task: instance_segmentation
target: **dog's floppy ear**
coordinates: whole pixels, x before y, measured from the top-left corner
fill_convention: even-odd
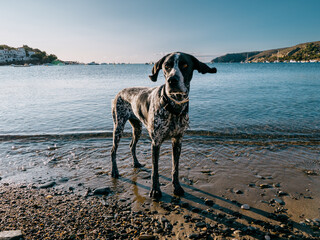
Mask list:
[[[194,65],[193,69],[198,71],[198,72],[203,74],[208,73],[216,73],[217,71],[217,69],[215,67],[211,68],[207,65],[204,63],[200,61],[196,58],[194,56],[190,55],[192,59]]]
[[[154,64],[152,71],[152,75],[149,75],[149,78],[154,82],[158,81],[157,80],[158,74],[161,69],[162,69],[162,65],[164,61],[169,54],[166,55],[159,60],[159,61]]]

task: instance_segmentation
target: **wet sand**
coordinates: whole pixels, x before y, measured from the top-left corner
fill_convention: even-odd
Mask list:
[[[320,235],[320,195],[319,156],[320,148],[318,143],[307,143],[303,141],[222,141],[202,138],[197,140],[189,136],[183,143],[180,165],[180,180],[186,193],[182,198],[173,197],[171,182],[171,143],[165,143],[161,149],[160,164],[160,180],[163,197],[157,202],[149,198],[151,169],[149,140],[141,140],[137,150],[139,160],[147,165],[142,169],[132,169],[129,145],[130,139],[124,138],[119,147],[118,162],[121,178],[117,180],[111,179],[109,152],[111,141],[100,139],[83,140],[76,143],[60,142],[50,149],[48,146],[54,146],[53,142],[45,141],[30,147],[24,142],[11,142],[7,146],[15,146],[6,152],[6,158],[10,164],[20,158],[32,159],[36,165],[23,165],[15,164],[0,168],[0,200],[1,212],[0,231],[21,229],[26,239],[46,238],[51,239],[136,239],[143,234],[146,239],[226,239],[282,239],[318,239]],[[95,188],[110,187],[111,193],[107,196],[92,196]],[[38,189],[43,184],[55,181],[55,185],[44,189]],[[5,173],[4,169],[12,170]]]

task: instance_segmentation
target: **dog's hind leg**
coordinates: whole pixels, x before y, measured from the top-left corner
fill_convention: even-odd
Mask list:
[[[132,126],[132,139],[130,145],[131,152],[133,159],[133,167],[136,168],[140,168],[144,166],[145,165],[140,164],[136,156],[136,145],[141,135],[142,129],[142,124],[139,120],[135,119],[129,119],[129,121]]]
[[[119,178],[119,174],[116,161],[116,154],[117,150],[121,137],[127,118],[123,117],[123,115],[121,119],[118,115],[113,108],[113,113],[112,111],[114,124],[113,137],[113,146],[111,151],[112,169],[112,177],[117,178]]]

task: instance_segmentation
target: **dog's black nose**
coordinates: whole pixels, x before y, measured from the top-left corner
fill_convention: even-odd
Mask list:
[[[168,83],[172,85],[174,85],[178,83],[179,79],[175,76],[172,76],[174,77],[170,77],[168,80]]]

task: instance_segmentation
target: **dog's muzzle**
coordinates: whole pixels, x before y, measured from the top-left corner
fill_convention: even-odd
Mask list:
[[[172,92],[168,94],[168,96],[171,100],[177,104],[182,104],[188,102],[189,100],[188,94],[184,92]]]

